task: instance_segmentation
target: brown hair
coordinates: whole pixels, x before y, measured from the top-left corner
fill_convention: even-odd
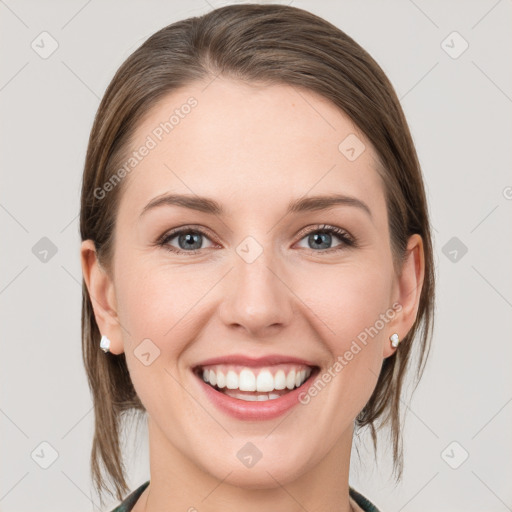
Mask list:
[[[126,156],[134,132],[145,114],[170,92],[197,81],[212,80],[218,75],[254,83],[290,85],[312,91],[329,100],[347,114],[373,145],[378,156],[378,171],[383,178],[395,270],[400,273],[408,239],[414,232],[422,235],[424,250],[425,274],[416,321],[394,355],[384,360],[375,390],[356,420],[356,427],[369,427],[375,452],[377,448],[376,430],[390,423],[396,481],[402,477],[403,461],[400,428],[400,400],[404,376],[412,355],[413,339],[417,358],[416,388],[427,360],[434,317],[434,267],[428,210],[421,170],[407,123],[393,87],[380,67],[366,51],[336,26],[305,10],[283,5],[243,4],[218,8],[205,15],[176,22],[156,32],[122,64],[109,85],[98,109],[89,139],[82,184],[80,220],[81,239],[93,239],[101,263],[110,272],[115,221],[123,182],[111,190],[106,201],[97,197],[96,190],[110,180]],[[97,491],[110,490],[103,481],[100,466],[102,462],[120,500],[128,492],[119,438],[122,416],[130,411],[143,414],[145,410],[132,384],[124,355],[105,354],[99,348],[100,335],[87,288],[83,280],[82,325],[82,348],[85,367],[94,402],[95,428],[91,457],[91,470]]]

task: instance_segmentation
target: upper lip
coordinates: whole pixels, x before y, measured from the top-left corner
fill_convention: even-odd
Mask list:
[[[255,367],[268,366],[287,363],[316,367],[317,365],[310,361],[300,358],[287,355],[277,354],[268,355],[255,358],[240,354],[232,354],[208,359],[196,364],[195,368],[211,365],[230,364],[251,367]]]

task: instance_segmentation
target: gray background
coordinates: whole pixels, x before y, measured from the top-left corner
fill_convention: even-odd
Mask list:
[[[512,115],[512,4],[511,0],[451,1],[295,1],[291,4],[323,16],[353,37],[378,61],[395,86],[411,128],[423,168],[434,229],[438,283],[437,320],[430,363],[407,411],[405,438],[405,478],[395,489],[389,477],[389,461],[384,450],[377,468],[373,462],[371,449],[361,449],[362,463],[353,462],[351,483],[384,511],[512,511],[512,371],[511,319],[512,315],[512,175],[511,168]],[[225,3],[209,1],[124,1],[74,0],[48,2],[0,0],[2,66],[0,70],[1,156],[0,212],[2,248],[0,271],[1,356],[0,361],[0,511],[99,511],[97,497],[92,490],[88,467],[93,425],[92,403],[81,360],[80,343],[81,276],[78,227],[79,188],[88,135],[99,100],[119,64],[153,32],[176,20],[204,13]],[[127,431],[129,481],[133,489],[149,477],[146,430],[138,437]],[[46,30],[59,45],[53,54],[43,59],[40,53],[51,49],[51,37],[39,35]]]

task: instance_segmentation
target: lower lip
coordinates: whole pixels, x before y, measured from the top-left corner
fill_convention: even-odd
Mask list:
[[[223,412],[239,420],[270,420],[280,416],[295,406],[299,404],[299,396],[306,392],[315,379],[318,369],[315,369],[305,383],[299,387],[278,398],[264,401],[246,401],[231,397],[215,389],[211,386],[204,382],[202,378],[194,373],[194,377],[199,380],[200,384],[206,395],[211,401],[216,406]]]

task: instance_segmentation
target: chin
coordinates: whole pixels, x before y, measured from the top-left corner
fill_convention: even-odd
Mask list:
[[[243,463],[234,454],[233,458],[234,462],[229,465],[225,459],[225,455],[220,454],[214,459],[223,461],[222,467],[209,465],[203,466],[204,470],[216,479],[230,485],[247,489],[271,489],[286,485],[300,477],[301,474],[306,471],[304,467],[296,464],[293,457],[285,458],[286,454],[276,457],[267,457],[265,460],[265,455],[251,467],[245,467]]]

